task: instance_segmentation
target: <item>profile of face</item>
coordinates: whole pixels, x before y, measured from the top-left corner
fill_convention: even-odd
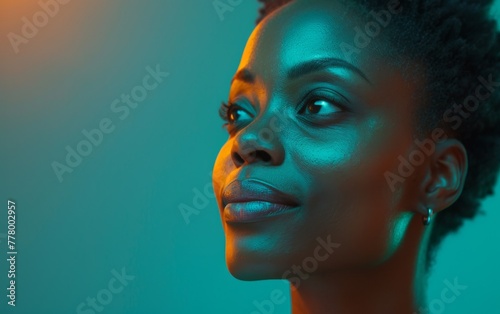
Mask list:
[[[230,135],[218,154],[213,171],[213,185],[226,239],[226,262],[232,276],[245,280],[286,278],[286,270],[310,257],[316,257],[315,274],[377,265],[391,258],[396,254],[411,223],[417,219],[421,225],[421,216],[417,214],[422,189],[431,184],[419,167],[405,180],[391,187],[385,175],[387,171],[397,173],[401,162],[398,156],[407,156],[415,147],[415,110],[419,105],[415,97],[420,83],[416,80],[409,81],[397,66],[387,61],[389,45],[385,40],[382,27],[378,38],[361,49],[349,52],[342,43],[354,46],[356,27],[367,23],[366,17],[362,18],[339,1],[302,1],[298,0],[281,7],[258,25],[249,38],[230,89],[227,128]]]

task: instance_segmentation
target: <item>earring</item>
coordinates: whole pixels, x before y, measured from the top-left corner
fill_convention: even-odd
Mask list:
[[[427,226],[428,225],[430,224],[432,215],[433,215],[433,210],[431,208],[427,208],[428,213],[427,214],[427,215],[422,218],[423,224]]]

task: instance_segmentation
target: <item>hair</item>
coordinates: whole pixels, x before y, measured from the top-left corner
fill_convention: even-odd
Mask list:
[[[500,77],[500,35],[497,29],[497,21],[489,14],[494,0],[414,0],[402,3],[402,11],[392,18],[389,25],[383,31],[389,40],[386,44],[397,54],[408,60],[418,60],[424,67],[425,88],[424,99],[416,114],[417,133],[428,133],[439,126],[448,134],[462,142],[466,149],[469,165],[462,194],[449,208],[436,215],[428,246],[426,268],[427,272],[435,261],[436,249],[446,235],[457,231],[466,219],[471,219],[480,214],[484,214],[480,207],[482,199],[493,194],[500,165],[500,98],[498,85],[489,89],[490,94],[485,100],[473,98],[477,88],[484,80],[498,82]],[[475,100],[477,109],[469,111],[470,116],[463,118],[460,126],[450,124],[444,115],[452,113],[453,105]],[[294,0],[257,0],[264,3],[260,9],[256,24],[260,23],[264,18],[277,9]],[[348,2],[357,4],[362,11],[387,9],[389,0],[356,0]]]

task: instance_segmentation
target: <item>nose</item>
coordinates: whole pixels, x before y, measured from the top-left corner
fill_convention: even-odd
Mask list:
[[[271,125],[266,125],[263,120],[257,120],[257,118],[236,134],[231,149],[231,156],[234,163],[237,167],[241,167],[245,163],[249,164],[258,162],[270,165],[280,165],[284,160],[285,153],[281,140],[283,127],[280,129],[272,128]]]

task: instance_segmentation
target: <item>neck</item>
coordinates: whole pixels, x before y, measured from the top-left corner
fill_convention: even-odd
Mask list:
[[[385,314],[390,313],[419,314],[421,309],[426,307],[425,297],[426,281],[426,273],[425,269],[427,244],[432,224],[423,229],[418,219],[413,219],[406,231],[406,237],[391,257],[378,265],[360,270],[350,271],[340,271],[316,274],[301,282],[299,288],[291,287],[292,314],[315,314],[319,313],[346,314]]]

